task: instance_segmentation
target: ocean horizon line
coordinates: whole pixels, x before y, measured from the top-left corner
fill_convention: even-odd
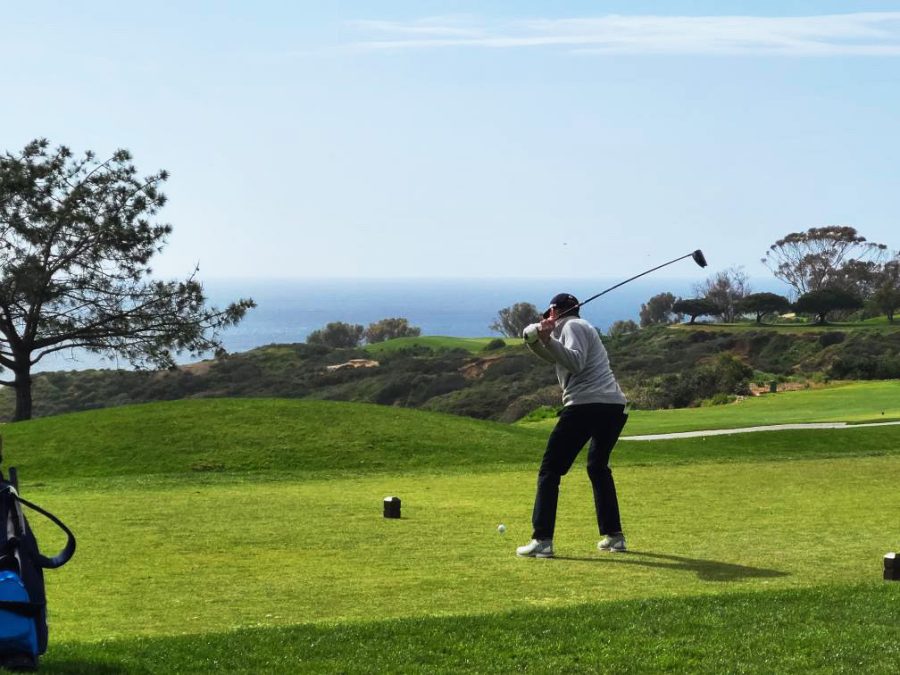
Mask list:
[[[222,345],[228,353],[239,353],[270,344],[304,343],[309,334],[335,321],[363,326],[387,318],[405,318],[426,336],[482,337],[501,336],[490,327],[497,320],[499,310],[526,301],[541,310],[557,292],[569,292],[584,299],[624,280],[615,277],[493,279],[489,281],[479,278],[364,279],[355,277],[288,279],[268,279],[225,278],[203,282],[209,305],[221,307],[241,297],[251,297],[257,304],[240,323],[221,332]],[[581,315],[605,333],[614,322],[622,320],[638,321],[641,305],[658,293],[669,292],[682,297],[690,296],[694,286],[706,279],[705,275],[696,279],[649,275],[627,283],[584,307]],[[34,371],[131,367],[122,359],[111,359],[79,350],[47,356]],[[198,357],[184,356],[178,358],[178,363],[185,364],[208,358],[211,354]],[[777,288],[771,279],[762,290]]]

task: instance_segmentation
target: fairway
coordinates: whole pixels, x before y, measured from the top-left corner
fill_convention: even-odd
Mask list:
[[[594,671],[597,658],[622,670],[722,671],[741,652],[745,671],[766,671],[756,654],[774,654],[799,672],[833,665],[834,654],[821,661],[839,635],[850,641],[837,658],[878,668],[900,666],[900,652],[889,648],[900,636],[893,621],[882,622],[883,611],[900,601],[900,585],[881,582],[881,556],[900,545],[894,497],[900,480],[900,428],[749,434],[737,446],[726,438],[654,442],[618,449],[613,457],[630,551],[624,554],[600,553],[583,455],[563,482],[554,560],[518,559],[513,551],[530,537],[530,512],[543,432],[425,413],[338,403],[233,400],[160,404],[73,415],[7,427],[9,466],[31,445],[35,452],[21,478],[22,494],[62,516],[79,536],[78,553],[68,566],[47,574],[52,619],[50,650],[41,667],[47,672],[369,672],[373,670],[508,671],[526,654],[545,648],[569,671]],[[52,466],[64,430],[103,440],[94,453],[85,451],[80,464]],[[246,466],[246,470],[196,470],[197,455],[214,460],[213,438],[222,445],[222,466]],[[32,517],[44,550],[51,552],[62,543],[51,527]],[[389,494],[403,498],[403,519],[382,518],[382,499]],[[130,433],[127,418],[146,421],[160,432],[142,439]],[[229,445],[233,423],[253,429],[257,446],[242,437]],[[329,434],[309,433],[309,420],[335,419]],[[135,473],[133,463],[154,456],[160,471]],[[776,639],[762,632],[748,639],[747,622],[779,631]],[[313,461],[322,447],[337,462],[338,470]],[[343,464],[338,461],[339,439],[354,439]],[[853,445],[836,445],[834,433],[856,433]],[[443,449],[428,434],[442,428],[449,444]],[[825,622],[812,637],[803,626],[816,617]],[[414,456],[418,441],[433,457],[427,462]],[[114,429],[119,429],[128,451],[118,454]],[[288,466],[274,471],[272,460],[280,455]],[[553,634],[554,649],[540,639]]]
[[[422,336],[418,337],[402,337],[380,342],[365,345],[364,349],[374,356],[410,348],[421,348],[433,350],[452,349],[459,349],[474,353],[482,352],[493,340],[503,339],[497,337],[471,338],[444,336]],[[505,342],[518,345],[521,341],[516,338],[504,338]]]
[[[746,398],[731,404],[706,407],[648,411],[631,410],[624,436],[713,429],[722,429],[792,423],[832,422],[864,423],[900,419],[900,380],[843,383],[815,389],[781,392]],[[555,422],[554,418],[532,422],[522,422],[520,426],[550,430]]]

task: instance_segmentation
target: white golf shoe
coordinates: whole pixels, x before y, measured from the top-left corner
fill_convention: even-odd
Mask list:
[[[597,544],[597,548],[602,551],[619,552],[623,552],[627,550],[625,538],[623,534],[619,533],[614,535],[607,535]]]
[[[554,555],[552,540],[542,540],[532,539],[528,544],[518,547],[516,551],[517,556],[523,557],[552,558]]]

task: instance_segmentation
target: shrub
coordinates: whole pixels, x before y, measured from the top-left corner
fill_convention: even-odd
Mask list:
[[[845,355],[836,359],[828,370],[828,375],[835,379],[900,379],[900,355],[886,356],[852,355]]]
[[[561,407],[557,406],[543,405],[536,408],[520,419],[523,422],[536,422],[556,418]]]
[[[681,373],[671,373],[653,378],[629,387],[623,381],[623,386],[634,407],[646,409],[663,408],[679,408],[697,405],[704,399],[711,399],[719,395],[729,396],[750,394],[749,383],[754,370],[730,354],[721,354],[712,361]]]
[[[719,393],[711,397],[700,402],[700,407],[708,407],[729,404],[737,400],[736,396],[723,393]]]
[[[831,345],[842,343],[846,337],[843,332],[826,332],[819,336],[819,342],[823,347],[827,347]]]
[[[333,322],[327,324],[324,328],[314,331],[307,336],[307,343],[311,345],[322,345],[333,348],[353,348],[359,346],[363,338],[364,330],[363,325],[353,325],[341,322]]]
[[[630,319],[628,320],[617,320],[611,324],[608,330],[608,335],[611,337],[616,337],[627,334],[637,332],[640,328],[636,322]]]
[[[507,345],[503,339],[499,338],[495,338],[490,341],[483,349],[483,351],[494,351],[505,348]]]

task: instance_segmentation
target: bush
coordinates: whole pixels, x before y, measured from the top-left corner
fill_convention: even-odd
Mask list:
[[[536,422],[556,418],[560,410],[560,406],[542,405],[530,411],[530,412],[519,420],[523,422]]]
[[[307,336],[307,344],[312,345],[321,345],[333,348],[353,348],[359,346],[363,338],[364,330],[363,325],[354,325],[341,322],[333,322],[327,324],[324,328],[314,331]]]
[[[719,393],[711,397],[700,402],[700,407],[708,407],[729,404],[737,400],[736,396],[723,393]]]
[[[819,342],[824,348],[835,344],[840,344],[845,340],[846,336],[843,332],[828,332],[822,334],[819,338]]]
[[[507,345],[504,340],[499,338],[495,338],[490,341],[483,349],[483,351],[494,351],[505,348]]]
[[[859,380],[878,379],[900,379],[900,355],[886,356],[846,355],[835,359],[828,371],[828,375],[835,379],[855,379]]]
[[[636,322],[630,319],[628,320],[617,320],[611,324],[608,330],[608,335],[611,337],[616,337],[627,334],[637,332],[640,328]]]
[[[531,356],[523,355],[525,356],[513,356],[492,361],[490,366],[484,372],[482,377],[486,380],[496,380],[511,377],[516,377],[534,370],[537,366],[541,371],[545,371],[544,362],[537,360]]]
[[[749,395],[749,383],[754,370],[730,354],[721,354],[712,361],[681,373],[672,373],[652,378],[630,388],[623,383],[627,395],[635,408],[649,409],[666,408],[681,408],[699,405],[701,401],[719,396]]]
[[[560,408],[560,391],[558,385],[554,384],[539,389],[535,392],[526,394],[515,399],[497,419],[498,421],[510,423],[526,418],[532,421],[543,419],[555,418],[557,412]]]

